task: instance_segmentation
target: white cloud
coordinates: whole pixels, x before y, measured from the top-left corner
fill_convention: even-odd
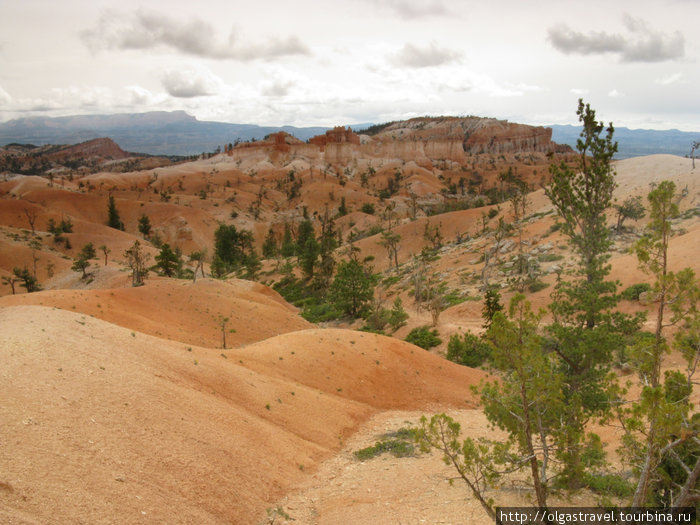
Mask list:
[[[224,82],[209,71],[202,68],[198,68],[186,67],[187,68],[172,69],[165,72],[161,77],[161,83],[167,93],[174,97],[183,98],[188,98],[213,95],[219,92]]]
[[[152,92],[140,86],[134,85],[130,86],[126,86],[126,90],[129,95],[130,101],[133,105],[140,107],[151,104],[155,102],[156,98]]]
[[[680,82],[683,76],[682,73],[676,73],[666,77],[658,78],[654,81],[658,84],[666,86]]]
[[[613,98],[620,98],[625,96],[624,93],[619,92],[617,89],[613,89],[608,93],[608,97]]]
[[[0,85],[0,104],[10,104],[12,100],[12,98]]]
[[[576,95],[579,96],[588,95],[590,91],[588,89],[580,88],[571,88],[570,91],[571,93]]]

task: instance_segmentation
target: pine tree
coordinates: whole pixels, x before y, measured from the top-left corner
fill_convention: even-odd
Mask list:
[[[516,465],[528,466],[535,491],[537,506],[546,507],[549,489],[548,483],[552,459],[551,439],[555,432],[563,410],[562,385],[563,377],[557,371],[550,357],[542,349],[542,339],[538,326],[544,312],[534,313],[522,294],[516,294],[511,301],[507,318],[502,312],[496,312],[486,337],[492,346],[491,364],[502,373],[501,381],[485,384],[480,391],[485,413],[490,422],[507,432],[518,450],[519,456],[512,462]]]
[[[604,125],[596,121],[594,111],[580,100],[577,115],[584,126],[577,144],[578,162],[574,169],[565,163],[551,166],[552,182],[545,190],[561,220],[561,229],[578,258],[576,271],[572,280],[560,280],[555,287],[551,305],[554,321],[549,328],[552,349],[559,357],[560,372],[564,375],[564,396],[567,408],[558,436],[559,458],[563,463],[561,482],[570,488],[580,487],[584,468],[585,442],[585,426],[590,418],[608,412],[610,405],[607,379],[613,351],[625,343],[624,336],[637,330],[641,318],[632,319],[612,311],[619,299],[616,293],[616,284],[606,279],[610,270],[609,262],[611,241],[605,213],[610,208],[615,184],[615,174],[611,163],[618,145],[613,140],[614,129],[612,124],[604,131]]]
[[[108,204],[108,226],[120,230],[124,231],[124,225],[120,218],[120,216],[115,203],[114,197],[110,194]]]
[[[89,242],[90,243],[85,244],[78,255],[71,268],[74,271],[83,273],[81,277],[84,280],[88,278],[87,269],[90,265],[90,259],[96,258],[96,251],[94,247],[93,243]]]
[[[150,218],[146,215],[142,214],[138,222],[138,229],[140,233],[145,237],[143,238],[148,238],[150,235],[152,227],[150,222]]]
[[[482,309],[482,317],[484,320],[483,329],[488,330],[496,313],[503,310],[503,306],[500,301],[501,297],[498,291],[495,288],[491,287],[486,291],[484,305]]]
[[[264,258],[268,259],[272,258],[276,256],[279,250],[278,249],[277,240],[272,226],[270,226],[266,237],[262,247],[262,253]]]
[[[291,257],[295,255],[296,251],[296,246],[294,242],[290,225],[287,223],[285,223],[283,236],[280,249],[280,252],[283,257]]]
[[[312,235],[307,238],[302,250],[299,252],[298,259],[304,278],[310,280],[314,277],[319,251],[319,245],[314,236]]]
[[[25,288],[28,293],[36,292],[42,289],[38,282],[37,278],[32,274],[26,266],[22,268],[17,267],[13,268],[13,273],[15,277],[22,281],[21,286]]]
[[[234,225],[221,224],[215,232],[215,243],[211,269],[213,274],[219,278],[233,271],[236,271],[245,266],[249,258],[253,252],[253,242],[254,240],[252,232],[244,230],[237,230]]]
[[[370,268],[365,267],[362,263],[354,258],[349,259],[351,260],[339,262],[337,273],[331,285],[330,292],[332,301],[337,308],[347,315],[354,318],[361,316],[369,307],[374,294],[374,284]]]
[[[676,273],[669,270],[669,246],[671,235],[671,220],[679,216],[679,209],[674,201],[675,185],[672,181],[664,181],[649,193],[650,217],[646,235],[634,245],[641,269],[655,277],[654,291],[657,297],[656,327],[653,336],[640,339],[631,349],[632,360],[642,383],[641,399],[626,413],[625,426],[629,431],[625,438],[625,452],[640,473],[632,504],[637,507],[647,504],[651,488],[660,478],[658,470],[666,455],[670,462],[679,462],[686,474],[685,485],[675,480],[680,487],[678,504],[686,505],[700,496],[695,488],[700,474],[700,456],[683,460],[677,451],[688,437],[698,433],[697,422],[694,429],[690,417],[690,396],[694,382],[692,376],[700,357],[700,317],[697,312],[700,298],[700,284],[689,267]],[[688,372],[686,376],[678,371],[666,372],[664,379],[661,374],[662,358],[669,350],[663,331],[668,327],[679,324],[682,320],[686,323],[677,334],[677,345],[688,362]],[[640,443],[634,432],[640,430],[644,438]]]
[[[181,272],[182,266],[182,260],[177,251],[172,250],[168,243],[164,243],[161,248],[159,254],[155,256],[156,266],[163,275],[169,277],[175,277]]]

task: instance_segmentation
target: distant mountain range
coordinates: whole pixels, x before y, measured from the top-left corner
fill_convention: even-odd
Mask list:
[[[622,159],[661,153],[682,156],[690,155],[691,146],[694,141],[700,141],[700,132],[685,132],[677,130],[655,130],[631,129],[623,127],[614,127],[614,138],[618,143],[618,150],[617,159]],[[552,141],[562,144],[567,144],[576,150],[576,143],[582,128],[578,126],[566,125],[551,125],[553,132]]]
[[[135,114],[93,115],[51,118],[47,117],[32,117],[13,120],[0,124],[0,146],[12,143],[41,145],[52,144],[75,144],[102,137],[109,137],[127,151],[157,155],[191,155],[213,151],[218,147],[238,141],[260,140],[270,133],[284,131],[304,141],[316,135],[325,133],[328,127],[259,126],[251,124],[236,124],[199,120],[183,111],[164,112],[158,111]],[[618,159],[658,153],[666,153],[684,156],[689,154],[692,142],[700,140],[700,132],[693,133],[674,130],[663,131],[616,128],[614,137],[619,143]],[[553,140],[558,143],[567,144],[575,148],[580,128],[575,126],[553,125]],[[352,125],[354,130],[362,130],[372,124]]]
[[[265,127],[248,124],[234,124],[199,120],[183,111],[165,112],[160,111],[134,114],[92,115],[50,118],[46,117],[32,117],[13,120],[0,124],[0,145],[13,143],[41,145],[52,144],[76,144],[96,138],[109,137],[126,151],[158,155],[192,155],[213,151],[218,147],[239,141],[259,140],[276,131],[285,131],[302,140],[324,133],[329,128],[321,127],[300,128],[291,126],[275,127]]]

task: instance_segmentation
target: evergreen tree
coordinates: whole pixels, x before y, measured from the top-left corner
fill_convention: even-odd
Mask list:
[[[631,361],[638,373],[642,386],[640,399],[625,414],[623,420],[628,431],[625,437],[623,451],[640,475],[632,503],[633,507],[649,504],[671,504],[685,506],[700,499],[698,480],[700,476],[700,456],[691,454],[682,458],[683,443],[692,436],[696,443],[700,425],[690,417],[690,398],[694,382],[693,375],[700,358],[700,317],[697,304],[700,299],[700,284],[689,267],[676,273],[669,270],[669,245],[672,232],[670,222],[680,214],[674,199],[675,183],[665,180],[649,193],[650,217],[646,235],[636,243],[635,249],[641,268],[655,277],[654,291],[657,297],[656,327],[652,336],[639,339],[630,349]],[[676,336],[676,345],[687,362],[687,373],[668,370],[663,378],[661,372],[662,360],[669,348],[663,332],[668,327],[679,324],[684,322]],[[659,484],[664,478],[662,470],[664,463],[667,469],[674,466],[682,472],[672,478],[678,488],[674,491],[678,496],[675,501],[660,501]],[[652,492],[656,501],[648,500]]]
[[[234,225],[221,224],[215,232],[215,237],[214,254],[212,260],[212,272],[216,277],[221,277],[246,265],[253,253],[253,235],[250,231],[242,230],[238,231]]]
[[[341,197],[341,202],[338,211],[338,217],[342,217],[348,214],[348,210],[346,205],[346,201],[345,196]]]
[[[319,291],[322,295],[325,294],[330,284],[336,264],[333,253],[337,246],[337,232],[335,229],[335,221],[329,214],[328,209],[326,208],[321,225],[321,230],[319,242],[319,255],[320,259],[314,280],[314,288]]]
[[[90,265],[90,259],[96,258],[96,251],[94,247],[93,243],[89,242],[90,243],[85,244],[78,255],[71,268],[74,271],[82,273],[81,279],[87,279],[88,275],[87,273],[87,269]]]
[[[85,244],[81,250],[80,255],[86,259],[93,259],[97,258],[97,256],[95,248],[92,242],[89,242]]]
[[[542,339],[538,326],[543,312],[535,314],[522,294],[516,294],[511,301],[507,318],[502,312],[496,312],[486,337],[492,346],[491,363],[502,372],[501,381],[485,384],[480,391],[485,413],[489,421],[509,434],[509,439],[516,447],[518,455],[510,461],[517,467],[528,467],[535,491],[537,506],[547,507],[548,483],[552,459],[550,449],[552,435],[556,433],[563,407],[562,388],[563,377],[556,369],[549,356],[542,351]]]
[[[331,300],[336,307],[347,315],[354,318],[359,317],[368,309],[374,294],[374,281],[371,273],[371,269],[366,267],[356,259],[354,258],[339,263],[337,273],[331,285],[330,292]]]
[[[38,282],[37,278],[32,274],[26,266],[23,268],[19,268],[17,267],[13,268],[13,273],[18,279],[22,281],[21,286],[25,288],[28,293],[39,291],[42,289]]]
[[[271,225],[262,247],[262,251],[263,257],[268,259],[273,258],[277,255],[278,251],[278,247],[276,237]]]
[[[170,277],[174,277],[179,275],[182,269],[182,259],[177,250],[173,251],[167,242],[161,246],[159,254],[155,256],[156,264],[156,268],[165,276]]]
[[[503,305],[500,303],[501,297],[498,291],[495,288],[491,287],[486,291],[484,305],[482,309],[482,317],[484,320],[483,329],[488,330],[496,313],[503,310]]]
[[[307,238],[306,242],[303,248],[299,253],[298,258],[299,262],[304,278],[308,280],[312,279],[314,276],[314,272],[316,267],[319,251],[319,245],[314,236],[312,235]]]
[[[280,249],[281,255],[284,257],[291,257],[295,255],[296,251],[296,247],[295,243],[293,239],[291,228],[289,224],[285,223],[283,236]]]
[[[142,214],[138,222],[138,229],[140,233],[145,237],[143,238],[148,238],[150,235],[152,227],[151,224],[150,219],[146,214]]]
[[[554,321],[549,328],[552,349],[559,357],[559,370],[565,378],[563,384],[566,409],[558,435],[558,455],[563,464],[561,482],[569,488],[580,487],[584,468],[585,444],[585,426],[590,418],[608,412],[610,405],[609,383],[607,379],[613,351],[625,343],[624,336],[637,330],[641,318],[632,319],[612,312],[618,301],[615,283],[606,279],[610,269],[608,262],[611,243],[605,212],[611,206],[616,177],[611,162],[618,145],[613,140],[614,129],[611,124],[604,132],[604,125],[595,120],[595,112],[580,100],[577,115],[584,126],[577,144],[578,162],[574,169],[565,163],[550,166],[552,181],[545,191],[562,221],[561,230],[578,257],[577,269],[572,280],[560,280],[555,287],[551,305]]]
[[[309,239],[315,237],[315,233],[314,228],[312,222],[308,219],[306,219],[300,223],[296,238],[296,242],[295,253],[299,258],[306,248],[307,243]]]
[[[81,277],[83,280],[87,279],[87,274],[86,270],[90,265],[90,261],[80,256],[74,261],[74,262],[71,268],[74,271],[83,273]]]
[[[124,231],[124,225],[120,218],[120,216],[116,206],[114,197],[110,194],[108,204],[108,226],[120,230]]]

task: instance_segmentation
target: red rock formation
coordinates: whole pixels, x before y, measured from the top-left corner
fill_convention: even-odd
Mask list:
[[[546,153],[554,149],[554,144],[551,140],[552,130],[548,128],[509,123],[505,121],[496,121],[476,131],[464,139],[464,150],[468,153],[490,153],[495,154],[541,152]]]
[[[516,124],[494,119],[474,117],[443,117],[433,118],[421,117],[391,124],[375,135],[362,150],[372,154],[397,158],[413,158],[418,161],[425,159],[435,160],[442,159],[462,162],[467,154],[484,154],[569,152],[568,146],[561,146],[551,141],[552,131],[548,128]]]
[[[359,135],[355,134],[350,128],[346,130],[343,126],[339,126],[327,131],[324,135],[315,136],[309,139],[309,143],[314,144],[320,147],[321,151],[325,150],[326,145],[331,144],[342,144],[346,143],[358,145],[360,144],[360,140]]]

